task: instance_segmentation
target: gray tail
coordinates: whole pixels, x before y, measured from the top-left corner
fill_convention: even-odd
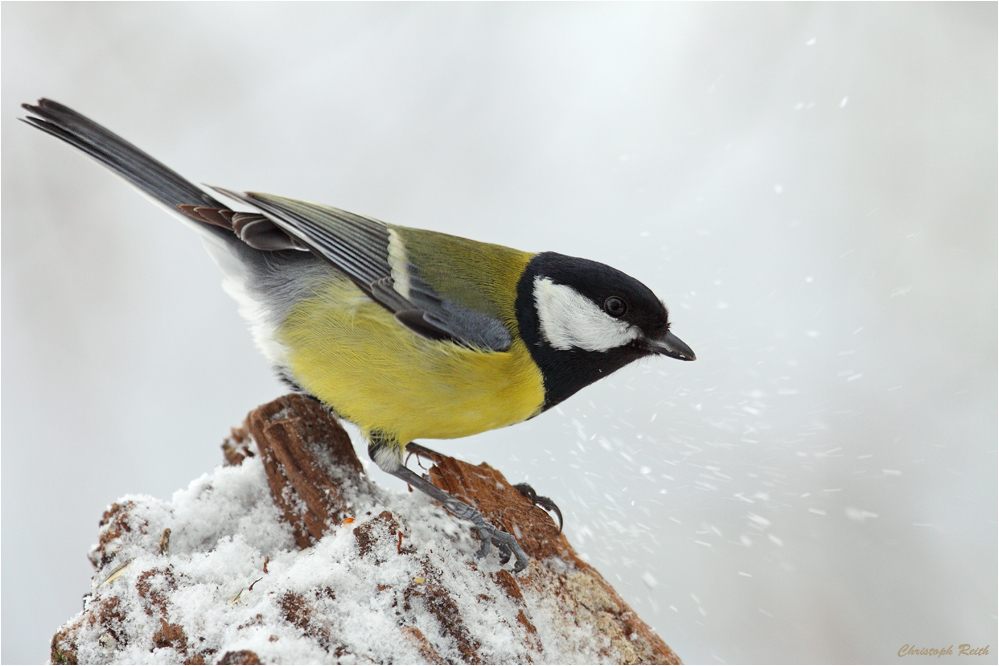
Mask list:
[[[274,331],[297,300],[311,295],[312,275],[328,275],[326,264],[314,257],[307,247],[259,212],[235,212],[203,190],[122,138],[64,105],[43,98],[35,105],[22,105],[30,113],[25,122],[74,146],[124,178],[149,197],[198,231],[207,250],[226,276],[225,288],[239,303],[241,313],[249,322],[258,345],[282,373],[286,373],[283,348],[273,340]]]
[[[308,248],[260,213],[234,212],[203,190],[122,138],[68,107],[43,97],[36,105],[22,104],[32,115],[21,120],[76,147],[130,182],[142,192],[194,227],[217,246],[224,247],[246,259],[248,248],[261,251],[304,250]],[[216,261],[223,261],[213,252]]]
[[[176,213],[180,205],[218,209],[227,209],[225,205],[154,158],[105,128],[73,110],[52,100],[41,98],[36,105],[22,104],[23,108],[32,114],[23,121],[76,147],[130,182],[158,202]]]

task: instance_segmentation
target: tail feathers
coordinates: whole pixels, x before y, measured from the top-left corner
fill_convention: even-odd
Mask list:
[[[227,208],[206,192],[122,138],[73,110],[59,103],[43,98],[36,105],[22,104],[23,108],[33,115],[21,120],[60,139],[81,150],[129,181],[145,193],[174,212],[182,205],[223,209]]]
[[[22,104],[23,108],[33,114],[23,119],[27,123],[76,147],[130,182],[142,192],[196,228],[205,237],[233,251],[239,240],[250,248],[263,251],[308,250],[307,246],[285,232],[272,221],[258,213],[234,212],[203,190],[122,138],[70,108],[43,97],[36,105]]]

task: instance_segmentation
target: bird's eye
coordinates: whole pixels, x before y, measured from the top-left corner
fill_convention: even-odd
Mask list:
[[[615,296],[609,296],[604,302],[603,308],[606,313],[612,317],[619,318],[627,312],[627,305],[625,301],[619,297]]]

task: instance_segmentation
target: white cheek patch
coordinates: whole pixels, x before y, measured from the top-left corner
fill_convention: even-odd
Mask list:
[[[536,277],[534,283],[534,298],[542,335],[553,348],[562,350],[577,348],[589,351],[605,351],[625,345],[638,337],[640,333],[636,328],[623,321],[609,316],[589,299],[567,285],[556,284],[549,278]]]

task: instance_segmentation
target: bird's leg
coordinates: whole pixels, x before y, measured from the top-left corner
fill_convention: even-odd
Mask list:
[[[513,536],[497,528],[487,521],[479,511],[436,486],[401,464],[394,470],[385,470],[433,498],[454,516],[472,522],[482,541],[482,545],[476,556],[480,558],[485,556],[489,551],[491,544],[495,544],[501,554],[501,563],[505,564],[509,560],[511,553],[515,556],[514,572],[518,572],[527,567],[529,560],[527,555]]]
[[[522,571],[529,563],[528,556],[513,536],[499,529],[487,521],[479,511],[431,483],[405,466],[402,457],[404,448],[379,433],[369,433],[369,455],[382,470],[400,479],[439,502],[449,512],[459,518],[471,521],[483,542],[476,556],[482,559],[489,551],[491,545],[495,544],[500,554],[500,564],[507,564],[512,554],[517,558],[513,568],[514,572]],[[410,443],[406,447],[415,453],[433,457],[434,452],[421,446]]]
[[[558,519],[559,528],[558,533],[561,533],[563,526],[563,518],[559,507],[548,497],[538,495],[531,485],[524,483],[514,484],[513,487],[536,506],[540,507],[544,510],[555,513]],[[435,451],[415,442],[410,442],[406,447],[406,451],[421,456],[427,457],[433,460],[435,456],[442,455]]]

